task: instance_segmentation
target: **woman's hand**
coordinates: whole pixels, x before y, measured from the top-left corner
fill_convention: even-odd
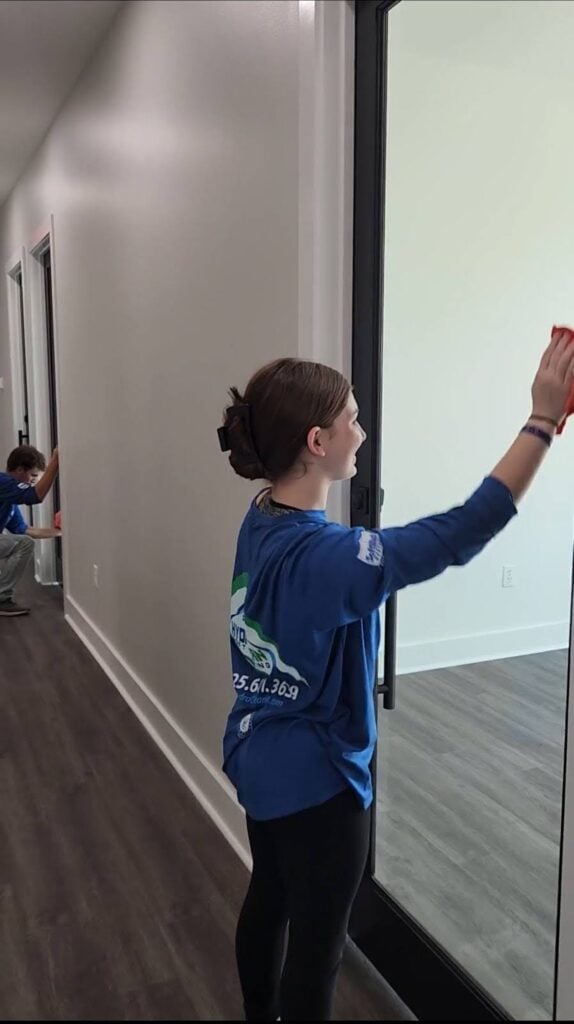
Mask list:
[[[574,371],[574,332],[568,328],[558,327],[553,329],[551,343],[544,353],[532,386],[532,399],[533,405],[532,418],[542,417],[560,422],[565,412],[568,397],[572,388]]]

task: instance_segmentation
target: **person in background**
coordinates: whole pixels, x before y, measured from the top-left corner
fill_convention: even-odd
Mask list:
[[[62,532],[54,527],[34,527],[27,524],[19,509],[19,505],[31,506],[41,503],[49,492],[57,475],[59,466],[58,449],[54,450],[48,465],[43,454],[30,445],[22,445],[13,450],[8,457],[5,473],[0,472],[0,617],[15,617],[29,614],[29,608],[14,601],[14,591],[33,555],[34,540],[60,536]]]

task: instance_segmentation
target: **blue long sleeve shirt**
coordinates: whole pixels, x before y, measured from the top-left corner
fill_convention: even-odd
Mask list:
[[[20,504],[32,505],[40,503],[35,487],[25,483],[19,483],[9,474],[0,472],[0,533],[6,530],[14,534],[24,534],[28,527],[18,508]]]
[[[377,736],[373,692],[380,637],[379,608],[393,592],[436,576],[450,566],[467,564],[517,513],[509,489],[489,476],[463,505],[397,528],[372,529],[350,528],[328,521],[323,511],[295,511],[283,516],[269,516],[252,503],[242,525],[238,539],[232,590],[230,625],[233,680],[236,695],[224,737],[224,770],[237,789],[239,801],[252,818],[262,820],[287,815],[324,802],[347,787],[352,788],[365,809],[372,801],[370,765]]]

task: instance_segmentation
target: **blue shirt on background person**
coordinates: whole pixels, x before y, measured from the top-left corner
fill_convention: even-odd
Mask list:
[[[39,504],[41,500],[38,496],[35,486],[22,482],[18,482],[9,474],[0,472],[0,533],[6,530],[13,534],[25,534],[28,527],[18,507],[21,503],[28,506]]]
[[[59,468],[59,455],[56,447],[47,466],[43,454],[31,445],[21,445],[9,454],[5,472],[0,472],[0,617],[11,617],[29,614],[30,608],[14,601],[14,591],[32,559],[35,540],[53,538],[61,535],[61,530],[55,526],[43,527],[27,524],[20,510],[20,505],[34,506],[41,503],[50,491]]]

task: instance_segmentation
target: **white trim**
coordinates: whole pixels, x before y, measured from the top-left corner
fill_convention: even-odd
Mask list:
[[[52,303],[56,389],[56,402],[58,414],[60,509],[64,526],[62,536],[63,586],[65,596],[69,589],[69,545],[68,534],[65,527],[67,506],[64,485],[66,478],[65,461],[66,457],[65,452],[66,446],[63,442],[65,435],[65,427],[63,423],[63,403],[61,399],[61,363],[59,343],[58,288],[58,276],[57,237],[55,227],[55,216],[51,214],[49,224],[49,232],[51,252],[52,284]]]
[[[53,214],[45,224],[34,231],[29,241],[28,247],[28,251],[38,259],[44,254],[51,244],[51,238],[53,231]]]
[[[8,302],[12,415],[14,427],[14,446],[17,442],[18,431],[24,426],[24,408],[23,401],[24,385],[22,355],[23,345],[26,351],[28,426],[30,443],[50,456],[50,425],[47,341],[43,268],[37,260],[50,246],[52,250],[52,282],[55,278],[53,243],[53,216],[48,225],[38,229],[33,233],[29,247],[22,247],[6,264]],[[55,548],[52,540],[40,540],[35,544],[35,573],[37,581],[43,584],[52,584],[56,582]],[[52,492],[42,502],[34,507],[34,525],[43,527],[52,525],[54,509]],[[21,269],[24,318],[24,339],[22,339],[18,291],[14,276]],[[53,296],[56,369],[58,366],[54,294]]]
[[[5,263],[5,271],[7,275],[12,276],[16,273],[20,263],[22,262],[25,250],[23,246],[15,250]]]
[[[27,286],[25,293],[28,321],[27,335],[32,375],[29,399],[34,408],[34,444],[49,458],[51,454],[51,440],[49,394],[49,380],[44,280],[44,273],[40,257],[51,245],[51,229],[45,226],[34,233],[32,243],[28,248],[25,261]],[[54,542],[49,540],[36,541],[35,559],[36,577],[41,584],[54,584],[57,580]],[[51,490],[42,503],[35,507],[35,525],[47,527],[52,525],[54,512],[53,495]]]
[[[568,648],[569,622],[564,621],[465,636],[443,638],[426,642],[397,645],[397,675],[482,662]]]
[[[299,356],[333,365],[350,378],[351,366],[352,283],[354,47],[354,13],[352,4],[344,0],[300,0],[299,9]],[[329,500],[328,511],[331,517],[348,523],[349,489],[347,484],[334,488]]]
[[[152,691],[136,673],[72,597],[68,595],[65,602],[65,618],[88,649],[196,798],[220,830],[245,865],[250,869],[251,863],[245,838],[241,840],[238,836],[245,836],[244,814],[237,802],[233,788],[222,773],[212,765]]]
[[[11,404],[12,406],[13,438],[14,447],[17,443],[18,431],[24,427],[24,405],[23,400],[24,386],[22,356],[22,340],[18,288],[15,278],[18,271],[23,269],[26,249],[22,248],[10,258],[5,265],[9,329],[10,385]]]
[[[315,152],[315,120],[316,88],[314,79],[315,59],[315,3],[308,0],[299,0],[299,212],[298,255],[299,307],[299,356],[311,358],[313,348],[313,277],[314,265],[313,252],[315,195],[316,191]]]
[[[573,589],[570,637],[570,658],[568,683],[563,800],[563,826],[561,836],[561,874],[559,882],[558,927],[556,956],[557,968],[557,977],[555,997],[555,1015],[553,1019],[569,1021],[574,1020],[574,974],[572,967],[574,960],[574,587]]]

